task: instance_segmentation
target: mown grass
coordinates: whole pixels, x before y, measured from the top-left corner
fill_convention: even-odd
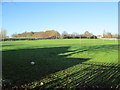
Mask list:
[[[54,40],[48,40],[18,41],[6,41],[2,43],[2,54],[3,78],[3,89],[8,88],[6,89],[15,88],[30,88],[28,89],[36,88],[34,89],[43,88],[78,88],[76,87],[82,88],[86,88],[90,87],[94,88],[96,87],[119,88],[120,87],[119,78],[120,74],[118,71],[119,66],[118,57],[118,41],[114,40],[103,40],[95,39],[97,40],[89,39],[81,39],[83,40],[75,39],[62,39],[56,40],[58,39]],[[33,61],[37,64],[31,66],[30,62]]]

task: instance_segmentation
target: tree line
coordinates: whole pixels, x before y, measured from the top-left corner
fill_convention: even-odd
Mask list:
[[[91,39],[92,38],[96,39],[98,37],[88,31],[86,31],[82,34],[77,34],[79,33],[74,32],[71,34],[70,35],[67,31],[63,31],[61,35],[58,31],[52,30],[48,30],[44,32],[25,32],[21,34],[13,34],[12,37],[31,37],[32,35],[32,37],[47,38],[59,38],[66,39],[81,38],[86,38]],[[100,37],[105,38],[118,38],[120,35],[116,34],[111,34],[110,32],[106,32],[104,29],[103,35]]]
[[[84,32],[84,34],[79,34],[75,32],[71,34],[69,34],[65,31],[64,30],[62,34],[61,35],[58,31],[52,30],[48,30],[44,32],[26,32],[19,34],[13,34],[12,37],[25,37],[29,38],[27,37],[41,38],[45,38],[58,39],[68,39],[81,38],[87,38],[89,39],[94,38],[98,38],[96,36],[88,32],[89,31]]]
[[[15,38],[24,38],[22,37],[27,38],[41,38],[46,39],[44,38],[49,39],[69,39],[82,38],[80,39],[84,38],[91,39],[95,39],[99,36],[96,36],[88,31],[86,31],[82,34],[77,34],[79,33],[74,32],[71,34],[70,35],[67,31],[63,31],[61,35],[58,31],[54,30],[47,30],[43,32],[25,32],[17,34],[12,34],[12,37]],[[100,38],[119,38],[120,36],[120,35],[116,34],[114,34],[114,35],[109,32],[106,32],[104,29],[103,35],[98,35],[102,37]],[[0,38],[4,38],[4,39],[9,37],[5,35],[7,35],[7,31],[5,30],[1,30],[0,33]]]
[[[71,39],[77,38],[81,38],[82,39],[83,38],[94,39],[92,38],[96,39],[98,37],[96,36],[91,33],[87,31],[86,30],[83,34],[79,34],[75,32],[74,32],[71,34],[69,34],[65,31],[64,31],[61,36],[62,36],[63,39],[69,39],[73,38]]]

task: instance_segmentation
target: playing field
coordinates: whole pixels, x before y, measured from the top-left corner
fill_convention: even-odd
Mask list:
[[[75,88],[77,87],[82,88],[89,87],[96,88],[94,87],[120,88],[120,82],[119,84],[120,74],[118,70],[119,66],[118,57],[118,41],[116,40],[110,40],[88,39],[57,39],[55,40],[45,40],[13,41],[6,41],[2,43],[2,54],[3,84],[3,88],[36,88],[34,89],[41,88]],[[33,65],[31,65],[30,61],[34,61],[36,63]]]

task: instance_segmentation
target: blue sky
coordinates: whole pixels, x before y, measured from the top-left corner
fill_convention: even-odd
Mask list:
[[[81,33],[85,33],[83,32],[88,31],[96,35],[102,34],[104,29],[109,32],[114,33],[112,34],[118,33],[118,3],[116,2],[11,2],[4,2],[2,5],[2,28],[7,30],[7,33],[9,36],[13,34],[14,33],[21,33],[26,31],[29,32],[33,31],[34,32],[38,32],[48,30],[56,30],[61,33],[64,31],[66,31],[71,34],[71,33],[76,32],[80,34]]]

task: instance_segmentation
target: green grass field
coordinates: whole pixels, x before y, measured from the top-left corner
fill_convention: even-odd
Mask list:
[[[120,73],[118,71],[119,66],[118,57],[118,42],[117,40],[113,40],[85,39],[80,40],[80,39],[59,39],[54,40],[47,40],[15,41],[6,41],[2,43],[2,58],[3,80],[3,88],[7,88],[8,89],[12,87],[13,88],[31,88],[29,89],[36,88],[34,89],[41,88],[86,88],[90,87],[95,88],[103,87],[108,88],[120,88],[120,84],[119,81],[120,77]],[[35,61],[35,65],[31,65],[30,63],[31,61]]]

